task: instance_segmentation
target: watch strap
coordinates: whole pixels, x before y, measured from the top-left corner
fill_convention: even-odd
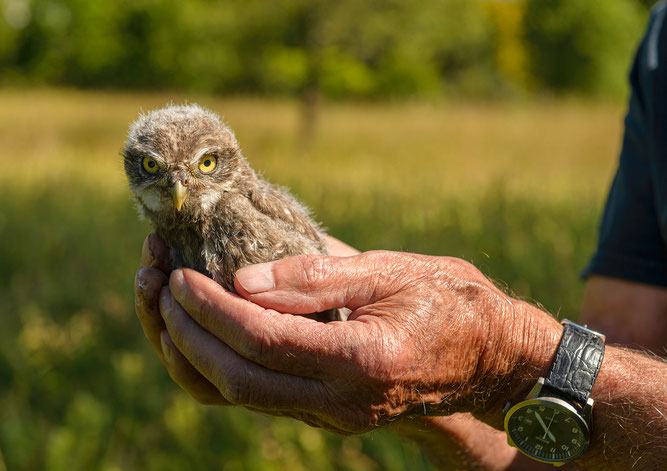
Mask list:
[[[569,321],[563,321],[564,330],[553,361],[543,384],[569,399],[585,404],[589,397],[603,360],[605,347],[603,335]]]

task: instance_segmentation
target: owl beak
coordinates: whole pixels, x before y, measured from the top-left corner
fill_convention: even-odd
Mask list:
[[[188,194],[187,189],[180,181],[176,181],[176,182],[171,188],[170,193],[171,191],[172,200],[177,210],[180,211],[185,200]]]

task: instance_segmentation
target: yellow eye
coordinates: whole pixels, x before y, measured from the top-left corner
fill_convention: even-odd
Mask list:
[[[205,155],[200,161],[199,168],[202,173],[209,173],[213,171],[216,167],[217,162],[215,157],[211,155]]]
[[[151,158],[153,157],[144,157],[143,162],[143,166],[144,170],[151,174],[157,173],[158,169],[158,165],[155,159]]]

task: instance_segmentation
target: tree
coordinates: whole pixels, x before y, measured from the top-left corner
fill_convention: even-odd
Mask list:
[[[604,95],[622,95],[626,89],[626,77],[632,54],[643,28],[645,12],[637,3],[630,0],[617,0],[601,3],[595,0],[528,0],[525,21],[525,40],[530,54],[531,70],[538,83],[544,88],[562,92],[570,91]]]

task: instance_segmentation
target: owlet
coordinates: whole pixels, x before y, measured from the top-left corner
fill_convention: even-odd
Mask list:
[[[156,232],[170,246],[173,268],[188,267],[208,275],[228,290],[234,291],[233,279],[237,270],[246,265],[271,261],[299,254],[327,254],[327,249],[322,230],[311,218],[307,209],[288,193],[259,178],[244,158],[233,131],[221,122],[216,114],[197,105],[170,106],[143,114],[131,125],[123,153],[125,171],[141,214],[151,222]],[[341,312],[334,310],[315,317],[321,320],[341,319]]]

